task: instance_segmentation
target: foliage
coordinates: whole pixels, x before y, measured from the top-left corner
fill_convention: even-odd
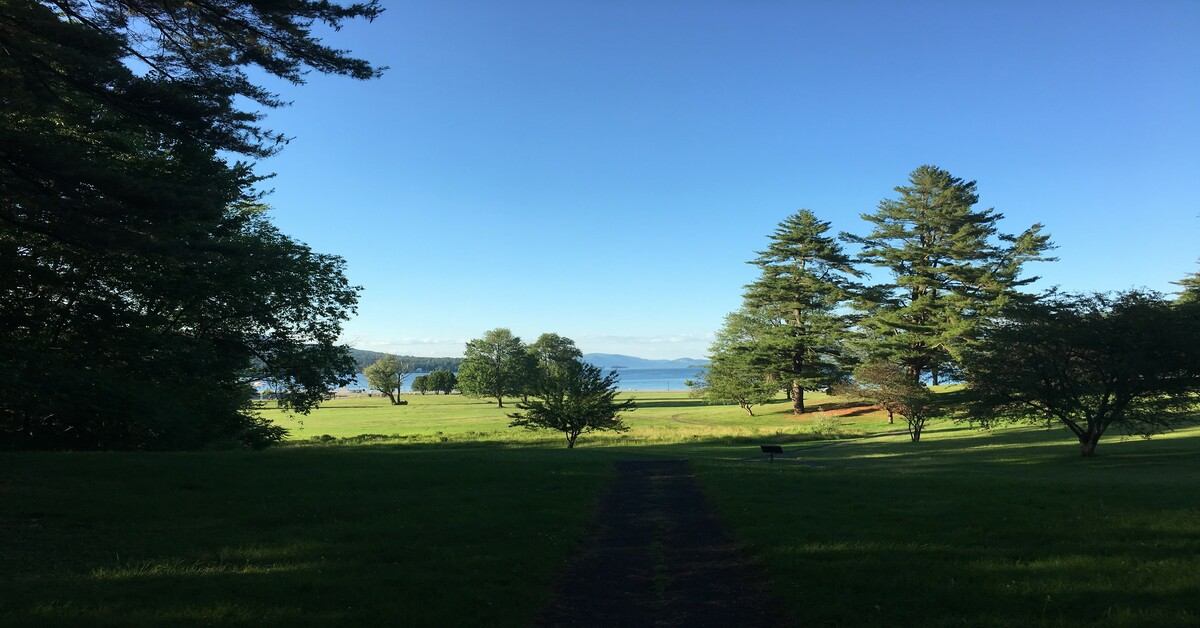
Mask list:
[[[259,114],[238,108],[245,98],[267,107],[281,104],[248,78],[247,66],[299,83],[306,68],[364,78],[376,74],[368,64],[322,45],[309,28],[314,19],[335,27],[354,17],[374,17],[378,7],[297,0],[281,3],[204,0],[189,3],[57,0],[0,3],[0,265],[0,371],[0,447],[129,448],[189,448],[233,440],[255,447],[280,437],[281,431],[264,427],[251,408],[251,381],[270,380],[280,385],[279,403],[302,414],[326,397],[328,389],[348,382],[354,366],[337,342],[342,323],[354,312],[358,291],[347,283],[341,258],[319,254],[280,233],[270,224],[255,186],[261,179],[246,163],[226,161],[225,155],[259,157],[275,151],[284,137],[259,127]]]
[[[746,288],[745,304],[788,327],[785,332],[772,335],[772,352],[782,351],[779,364],[771,370],[784,374],[791,383],[791,395],[796,413],[804,412],[804,391],[825,389],[845,377],[846,363],[843,346],[850,320],[837,308],[848,299],[855,286],[852,279],[861,275],[837,241],[826,235],[831,223],[819,220],[810,210],[800,210],[783,221],[772,235],[770,244],[752,263],[760,269],[760,276]]]
[[[753,417],[753,406],[765,404],[773,399],[783,385],[782,376],[790,375],[782,364],[791,353],[790,343],[781,343],[779,339],[789,337],[787,326],[760,309],[744,308],[728,315],[710,350],[711,362],[705,373],[687,384],[700,396],[713,403],[735,403]]]
[[[461,358],[443,357],[425,357],[391,354],[354,348],[350,348],[349,352],[360,370],[373,363],[386,355],[394,355],[398,359],[411,365],[415,371],[431,372],[438,370],[446,370],[453,371],[457,369],[462,360]]]
[[[1114,425],[1130,433],[1147,435],[1168,428],[1195,412],[1196,395],[1200,390],[1200,306],[1189,304],[1175,305],[1156,292],[1129,291],[1117,294],[1053,295],[1040,302],[1013,304],[999,321],[989,326],[977,348],[967,354],[966,373],[970,392],[969,417],[987,427],[1006,421],[1060,422],[1078,438],[1083,456],[1093,456],[1100,438]]]
[[[439,369],[434,371],[426,376],[428,390],[443,394],[450,394],[457,386],[457,379],[454,373],[448,370]]]
[[[1004,216],[991,209],[975,209],[978,199],[975,182],[955,177],[945,170],[929,165],[919,167],[909,175],[910,185],[894,188],[900,197],[881,201],[875,212],[861,216],[874,226],[866,236],[843,235],[847,240],[862,245],[860,260],[890,271],[894,282],[873,286],[860,295],[859,306],[867,313],[860,323],[868,357],[902,364],[915,381],[928,373],[937,384],[940,374],[953,369],[961,352],[975,335],[978,325],[1020,296],[1018,289],[1038,279],[1020,276],[1025,262],[1050,259],[1044,254],[1052,245],[1037,223],[1017,236],[1000,233],[998,226]]]
[[[418,392],[423,395],[427,393],[431,388],[429,384],[429,379],[428,375],[419,375],[414,377],[411,386],[413,391]]]
[[[413,371],[412,366],[391,355],[386,355],[365,369],[363,373],[370,387],[384,393],[393,405],[399,405],[399,394],[405,377]]]
[[[570,363],[562,363],[546,374],[540,385],[538,396],[517,404],[518,412],[509,414],[511,427],[523,427],[530,430],[553,430],[563,433],[569,448],[573,448],[579,435],[597,431],[625,431],[629,429],[621,420],[620,414],[634,409],[634,402],[630,399],[616,401],[618,373],[612,372],[604,376],[600,368],[575,360]]]
[[[464,394],[496,398],[497,407],[503,407],[503,396],[521,395],[527,389],[528,373],[528,355],[521,339],[504,327],[487,331],[483,337],[469,341],[466,346],[464,357],[457,374],[459,387]]]
[[[1182,288],[1179,292],[1178,301],[1182,303],[1193,303],[1200,302],[1200,273],[1194,273],[1187,276],[1183,279],[1174,283]]]
[[[910,439],[918,443],[929,419],[936,410],[936,396],[922,383],[913,379],[905,368],[888,362],[874,361],[861,364],[854,370],[852,382],[842,390],[877,404],[887,412],[890,424],[895,414],[904,418]]]

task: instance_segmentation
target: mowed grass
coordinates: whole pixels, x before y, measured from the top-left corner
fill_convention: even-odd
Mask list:
[[[546,598],[555,573],[582,535],[598,491],[609,473],[607,462],[585,452],[558,450],[435,449],[412,447],[287,447],[265,452],[37,454],[0,454],[0,624],[37,626],[316,625],[527,625]]]
[[[300,441],[314,434],[404,434],[410,438],[364,446],[286,446],[261,452],[0,454],[0,623],[19,625],[527,625],[550,597],[555,575],[582,541],[614,460],[642,456],[688,458],[729,529],[765,569],[781,601],[781,625],[1145,625],[1197,625],[1200,617],[1200,428],[1192,427],[1149,440],[1112,438],[1101,443],[1098,459],[1082,460],[1064,430],[1016,429],[982,432],[944,421],[934,423],[922,443],[912,444],[876,413],[853,412],[839,419],[847,431],[869,433],[869,438],[815,441],[818,414],[794,418],[782,400],[751,418],[736,408],[704,405],[679,394],[639,393],[643,407],[629,416],[631,440],[594,438],[568,451],[557,438],[508,429],[503,412],[471,398],[412,396],[407,407],[339,400],[306,418]],[[768,464],[756,449],[760,441],[785,441],[786,457]],[[824,399],[831,415],[840,400]]]
[[[770,437],[780,441],[811,439],[814,428],[826,430],[836,420],[837,430],[849,436],[887,428],[883,415],[868,408],[846,408],[847,401],[812,392],[808,399],[810,412],[798,417],[792,414],[790,403],[781,397],[773,403],[754,407],[755,417],[732,405],[710,405],[683,392],[635,392],[621,395],[635,400],[638,409],[623,416],[630,430],[623,433],[598,433],[582,436],[580,446],[661,443],[717,439],[750,439]],[[405,394],[408,405],[393,406],[383,397],[355,397],[330,400],[309,415],[288,414],[267,403],[262,406],[263,415],[288,428],[290,441],[303,441],[326,435],[337,438],[377,435],[404,442],[433,442],[496,441],[523,444],[561,444],[561,436],[551,432],[533,432],[508,426],[517,400],[506,400],[504,408],[497,408],[495,401],[462,396]]]
[[[790,619],[801,625],[972,626],[1200,626],[1200,428],[1193,427],[1149,440],[1130,438],[1102,442],[1097,459],[1079,459],[1074,441],[1062,430],[1011,429],[988,433],[940,424],[919,445],[894,437],[796,445],[786,459],[767,464],[751,460],[741,448],[711,448],[692,458],[708,491],[729,525],[769,572]]]

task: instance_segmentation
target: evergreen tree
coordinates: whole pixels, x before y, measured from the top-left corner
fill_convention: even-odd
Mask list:
[[[992,209],[975,209],[978,199],[975,181],[965,181],[936,166],[923,165],[910,173],[910,185],[894,188],[900,197],[881,201],[875,212],[861,216],[874,227],[866,236],[843,235],[847,240],[863,245],[859,260],[890,271],[894,281],[863,290],[859,303],[867,314],[861,322],[871,358],[901,364],[915,382],[928,373],[936,385],[940,375],[953,368],[965,345],[974,337],[978,325],[1020,295],[1018,289],[1038,279],[1020,276],[1025,262],[1050,259],[1044,253],[1053,246],[1038,223],[1016,236],[999,233],[998,224],[1004,216]]]
[[[753,417],[753,406],[770,402],[784,385],[780,373],[788,368],[788,346],[779,344],[788,327],[760,310],[744,308],[728,315],[710,350],[711,362],[705,373],[697,380],[688,382],[689,387],[712,403],[735,403]]]
[[[746,304],[787,326],[772,342],[786,356],[779,368],[790,383],[794,413],[804,413],[804,391],[828,388],[845,376],[846,369],[844,346],[849,320],[839,307],[848,300],[855,285],[853,278],[860,276],[851,259],[834,238],[826,235],[831,223],[819,220],[810,210],[800,210],[782,222],[771,237],[770,245],[752,263],[760,269],[760,277],[746,288],[745,298]]]
[[[527,389],[527,379],[529,356],[521,339],[504,327],[488,331],[482,338],[472,340],[467,343],[463,361],[458,372],[458,384],[464,394],[496,398],[497,406],[502,408],[504,396],[522,395]]]
[[[1200,302],[1200,273],[1194,273],[1187,276],[1174,284],[1181,287],[1177,301],[1183,303],[1195,303]]]

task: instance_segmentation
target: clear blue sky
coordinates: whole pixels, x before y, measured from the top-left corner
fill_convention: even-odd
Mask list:
[[[1059,246],[1060,262],[1036,266],[1043,285],[1083,291],[1143,286],[1168,292],[1171,281],[1197,269],[1200,241],[1200,2],[569,2],[385,2],[388,10],[376,23],[351,25],[327,40],[390,68],[382,80],[366,82],[315,76],[307,86],[283,90],[294,106],[270,113],[269,123],[296,138],[284,152],[259,166],[275,172],[274,219],[287,232],[318,249],[345,256],[352,280],[364,287],[358,317],[346,326],[345,340],[358,347],[423,355],[459,355],[464,340],[501,325],[529,338],[548,330],[574,337],[585,351],[623,352],[648,357],[700,356],[754,270],[745,264],[779,220],[800,207],[810,208],[841,230],[864,230],[859,214],[871,210],[918,165],[931,162],[978,183],[982,203],[1006,213],[1009,232],[1043,221]]]

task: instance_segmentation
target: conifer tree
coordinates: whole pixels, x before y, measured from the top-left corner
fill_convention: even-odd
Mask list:
[[[831,223],[819,220],[810,210],[800,210],[783,221],[772,235],[770,244],[752,263],[760,269],[760,277],[746,288],[745,299],[748,306],[761,309],[770,316],[787,325],[777,341],[786,357],[780,370],[791,383],[791,395],[794,413],[804,413],[804,390],[826,389],[842,378],[846,371],[843,347],[849,320],[838,308],[849,299],[855,284],[853,279],[861,275],[836,239],[827,235]]]
[[[1179,292],[1178,302],[1183,303],[1191,303],[1200,302],[1200,273],[1193,273],[1181,280],[1174,283],[1182,288]]]
[[[866,315],[861,322],[869,356],[902,365],[915,381],[929,373],[936,385],[940,374],[953,369],[964,346],[974,336],[979,322],[993,315],[1014,298],[1020,298],[1019,288],[1038,279],[1020,276],[1025,262],[1054,259],[1044,255],[1053,246],[1038,223],[1016,236],[999,233],[998,224],[1004,216],[993,209],[975,209],[978,199],[976,183],[952,176],[947,170],[926,164],[911,172],[908,185],[895,188],[900,197],[881,201],[875,212],[861,216],[874,227],[867,236],[842,235],[846,239],[864,246],[858,259],[891,272],[893,281],[863,290],[860,304]]]
[[[735,403],[753,417],[753,406],[770,402],[785,384],[779,375],[789,362],[786,345],[780,343],[789,327],[762,310],[744,307],[726,316],[724,326],[718,331],[710,352],[711,362],[703,376],[687,383],[696,393],[712,403]]]

